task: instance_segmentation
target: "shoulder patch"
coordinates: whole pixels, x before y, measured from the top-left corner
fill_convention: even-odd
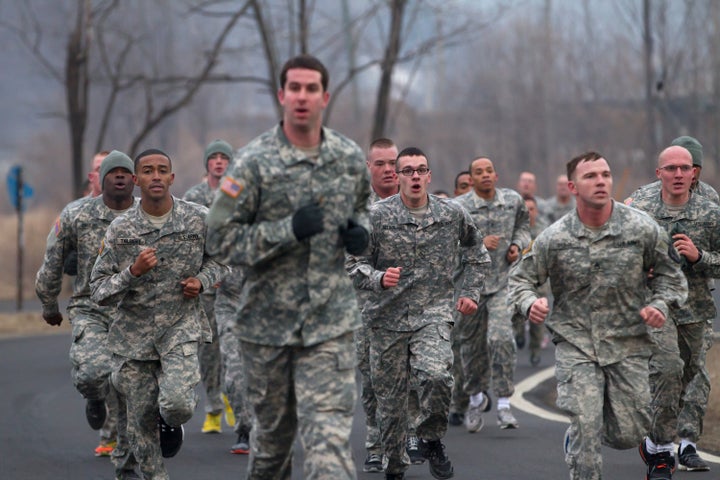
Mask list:
[[[224,193],[232,198],[237,198],[244,189],[244,185],[231,177],[226,176],[223,180],[220,186],[220,190]]]
[[[60,217],[58,217],[55,222],[54,225],[53,230],[56,237],[58,236],[61,230],[61,221]]]
[[[98,255],[102,254],[103,250],[104,250],[105,244],[104,237],[101,241],[100,246],[98,251]]]
[[[633,198],[631,197],[629,197],[625,199],[623,203],[627,206],[631,206],[633,202]]]

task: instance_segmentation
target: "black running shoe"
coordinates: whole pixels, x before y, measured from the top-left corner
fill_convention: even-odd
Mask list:
[[[652,455],[649,455],[648,474],[647,472],[646,480],[672,480],[672,475],[675,469],[675,461],[674,454],[669,452],[663,452]]]
[[[162,455],[165,458],[170,458],[175,456],[179,451],[183,443],[184,435],[184,430],[182,425],[176,427],[168,425],[160,415],[158,422],[160,433],[160,443]]]
[[[710,469],[708,465],[697,453],[696,449],[691,445],[687,445],[682,451],[682,454],[678,447],[678,458],[679,462],[678,469],[682,471],[709,471]]]
[[[451,462],[445,452],[445,447],[440,440],[429,441],[423,440],[421,442],[421,451],[424,457],[428,460],[430,473],[435,479],[448,479],[454,477],[454,470]]]
[[[102,399],[98,400],[88,399],[86,405],[86,417],[90,427],[94,430],[100,430],[103,426],[106,420],[107,412],[105,401]]]

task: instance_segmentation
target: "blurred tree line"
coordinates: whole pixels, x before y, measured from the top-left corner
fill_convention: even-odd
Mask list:
[[[503,185],[513,186],[520,170],[536,172],[543,196],[550,196],[554,179],[571,157],[590,148],[602,152],[614,168],[617,197],[652,179],[657,153],[673,138],[684,133],[697,137],[705,147],[704,179],[714,184],[719,145],[720,61],[720,1],[714,0],[99,0],[30,0],[0,4],[0,25],[47,79],[47,89],[38,93],[39,115],[49,116],[47,129],[36,132],[17,155],[26,160],[28,178],[35,178],[39,201],[65,202],[78,195],[94,151],[117,148],[132,155],[147,147],[161,147],[173,157],[176,173],[176,195],[198,181],[203,172],[201,157],[205,143],[221,137],[238,147],[276,122],[280,114],[276,96],[279,72],[287,57],[306,52],[317,56],[329,67],[331,102],[325,114],[328,125],[354,138],[364,148],[377,136],[391,136],[401,147],[415,145],[427,152],[433,168],[433,188],[452,189],[453,178],[477,155],[488,155],[496,164]],[[54,166],[56,175],[41,175]]]

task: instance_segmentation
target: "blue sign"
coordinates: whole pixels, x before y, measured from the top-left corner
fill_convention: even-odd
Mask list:
[[[7,190],[10,197],[10,201],[14,208],[18,209],[19,185],[21,182],[22,167],[15,165],[9,170],[7,177]],[[23,181],[22,184],[22,190],[20,193],[23,199],[28,199],[32,197],[34,193],[32,187]],[[26,208],[26,203],[23,201],[23,212]]]

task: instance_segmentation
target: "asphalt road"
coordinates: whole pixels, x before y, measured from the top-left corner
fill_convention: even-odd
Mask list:
[[[43,336],[0,340],[0,436],[0,478],[6,480],[113,479],[113,472],[109,459],[93,457],[92,451],[97,444],[98,435],[87,426],[84,416],[84,401],[71,385],[68,356],[69,340],[66,335]],[[496,426],[493,412],[486,414],[486,426],[480,433],[470,435],[461,427],[451,427],[446,438],[447,451],[455,467],[455,479],[498,479],[509,480],[542,479],[554,480],[568,478],[560,445],[567,425],[516,409],[515,413],[521,425],[518,430],[501,430]],[[248,456],[232,455],[227,450],[236,439],[228,427],[219,435],[200,434],[203,416],[201,406],[186,427],[186,442],[177,457],[165,461],[173,480],[243,478]],[[618,452],[607,449],[605,453],[605,478],[619,480],[644,478],[645,469],[635,450]],[[539,368],[530,367],[526,350],[520,351],[517,373],[518,382],[552,365],[552,349],[543,351],[543,359]],[[364,422],[362,410],[357,408],[352,442],[357,465],[360,470],[365,454],[363,447]],[[432,479],[426,465],[410,467],[406,479]],[[720,465],[713,465],[713,471],[708,474],[676,473],[675,479],[692,478],[698,480],[716,478]],[[297,448],[293,479],[302,479],[302,454]],[[379,480],[383,475],[359,472],[358,479]],[[531,393],[523,398],[533,401],[535,396]]]

